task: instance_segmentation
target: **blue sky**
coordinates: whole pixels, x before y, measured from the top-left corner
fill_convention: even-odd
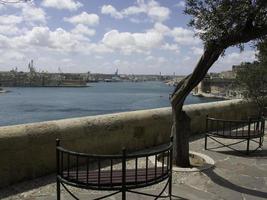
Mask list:
[[[64,72],[114,73],[117,68],[121,74],[170,74],[184,75],[191,73],[202,52],[202,43],[200,39],[194,36],[194,30],[186,25],[191,17],[183,14],[184,6],[184,1],[179,0],[91,0],[35,0],[30,3],[8,4],[0,5],[0,50],[1,54],[0,65],[0,71],[5,71],[16,67],[22,71],[27,71],[27,63],[33,58],[37,71],[43,71],[56,72],[60,69]],[[255,51],[248,46],[241,54],[237,48],[230,48],[222,58],[212,67],[211,71],[222,71],[231,69],[233,64],[238,64],[243,61],[251,61],[255,59]]]

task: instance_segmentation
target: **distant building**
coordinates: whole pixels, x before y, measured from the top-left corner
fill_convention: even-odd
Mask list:
[[[201,95],[205,96],[207,94],[211,96],[217,97],[234,98],[240,98],[240,95],[235,84],[236,73],[240,68],[241,67],[237,66],[234,65],[231,71],[225,71],[218,73],[211,73],[207,74],[205,78],[194,88],[193,93],[196,95]]]
[[[15,69],[8,72],[0,72],[0,85],[4,87],[77,87],[86,86],[87,84],[88,78],[88,74],[86,73],[83,74],[79,73],[55,73],[37,72],[34,67],[33,65],[33,61],[32,59],[28,65],[29,72],[18,72],[16,68]]]

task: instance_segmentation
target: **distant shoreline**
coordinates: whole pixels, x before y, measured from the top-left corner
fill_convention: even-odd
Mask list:
[[[227,100],[231,100],[232,98],[225,96],[218,95],[207,93],[192,93],[193,96],[207,98],[223,99]]]
[[[68,85],[70,86],[66,85],[60,85],[58,86],[7,86],[4,88],[81,88],[92,87],[89,85]],[[1,93],[1,89],[0,91]]]

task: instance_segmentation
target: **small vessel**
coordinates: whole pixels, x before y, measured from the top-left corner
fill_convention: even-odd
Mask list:
[[[0,93],[5,93],[10,92],[8,90],[4,90],[3,88],[0,88]]]

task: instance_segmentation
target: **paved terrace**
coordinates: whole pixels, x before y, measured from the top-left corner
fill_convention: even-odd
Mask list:
[[[204,151],[204,141],[203,137],[199,138],[194,138],[190,144],[190,149],[208,155],[215,160],[215,167],[201,172],[175,172],[173,176],[173,193],[176,197],[172,199],[195,199],[199,200],[220,199],[234,200],[267,199],[267,136],[265,136],[262,150],[257,151],[249,156],[244,156],[226,148]],[[30,181],[20,183],[0,190],[0,199],[9,200],[13,199],[28,200],[40,199],[41,200],[49,200],[56,199],[56,192],[55,175],[51,175]],[[89,199],[98,197],[107,192],[79,190],[81,189],[73,189],[81,199]],[[164,183],[146,188],[140,191],[155,193],[158,193],[163,184]],[[128,199],[151,199],[151,198],[128,193],[127,195]],[[68,200],[72,198],[64,190],[62,193],[62,199]],[[121,195],[117,195],[109,198],[110,199],[121,199]],[[238,145],[244,149],[246,148],[246,143]],[[209,147],[216,144],[210,140],[209,140]]]

